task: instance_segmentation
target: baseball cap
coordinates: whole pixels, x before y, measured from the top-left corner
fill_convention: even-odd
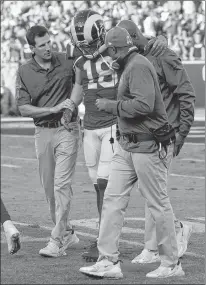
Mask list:
[[[129,20],[123,20],[121,21],[116,25],[127,30],[130,35],[136,34],[139,30],[137,26],[133,21]]]
[[[129,47],[133,46],[133,42],[129,34],[126,29],[116,26],[107,32],[105,39],[105,43],[106,47],[114,46],[115,47]]]

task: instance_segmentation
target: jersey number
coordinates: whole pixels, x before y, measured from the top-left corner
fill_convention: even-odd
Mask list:
[[[117,79],[117,74],[113,72],[109,69],[109,67],[108,66],[106,70],[103,70],[102,66],[104,63],[104,67],[106,64],[101,57],[96,61],[95,65],[96,67],[96,71],[98,74],[98,82],[102,87],[106,88],[113,87],[117,84],[118,78]],[[93,63],[92,61],[88,60],[87,60],[84,65],[84,70],[86,70],[88,79],[89,79],[88,84],[88,89],[97,89],[97,82],[94,81],[94,76],[93,78],[91,63]],[[112,60],[109,56],[105,56],[104,59],[110,64]],[[110,81],[105,81],[105,77],[107,77],[108,80],[108,76],[110,77]]]

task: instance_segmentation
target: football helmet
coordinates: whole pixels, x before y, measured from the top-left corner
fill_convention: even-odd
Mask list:
[[[102,16],[98,13],[89,9],[85,10],[83,10],[76,13],[76,14],[72,20],[70,28],[70,34],[71,40],[73,45],[79,48],[80,50],[85,56],[89,54],[92,55],[104,44],[104,40],[106,32],[105,29]]]

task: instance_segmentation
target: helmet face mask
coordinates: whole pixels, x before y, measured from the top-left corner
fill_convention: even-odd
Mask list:
[[[70,29],[70,35],[73,46],[74,45],[79,48],[83,55],[96,53],[95,52],[104,44],[105,33],[106,34],[104,26],[102,17],[98,13],[91,10],[85,10],[78,12],[73,19],[72,22]]]

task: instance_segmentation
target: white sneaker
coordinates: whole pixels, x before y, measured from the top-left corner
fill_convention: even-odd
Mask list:
[[[41,256],[50,257],[56,257],[65,256],[66,254],[64,250],[62,249],[64,248],[59,248],[59,246],[57,246],[54,242],[50,241],[49,241],[46,247],[40,250],[39,253]]]
[[[185,275],[184,271],[182,269],[181,264],[179,261],[178,264],[173,268],[160,266],[155,270],[146,274],[146,277],[153,278],[165,278],[174,276],[178,276],[180,277]]]
[[[8,220],[4,222],[3,225],[4,230],[8,246],[8,250],[10,254],[15,254],[20,248],[20,234],[19,232],[14,225],[11,220]]]
[[[143,264],[158,262],[160,261],[159,253],[158,252],[150,251],[147,249],[143,249],[143,251],[130,262],[134,264],[138,263]]]
[[[64,238],[63,241],[63,248],[61,249],[65,250],[69,248],[71,246],[75,244],[79,243],[79,239],[75,233],[74,231],[67,231],[67,233]]]
[[[93,266],[83,267],[78,270],[83,273],[88,275],[101,277],[105,278],[118,279],[123,278],[123,276],[120,265],[120,261],[114,264],[114,263],[107,260],[108,259],[104,259],[100,261],[95,263]]]
[[[192,226],[188,225],[184,223],[182,223],[182,227],[183,226],[181,230],[180,234],[177,234],[178,252],[178,256],[179,258],[183,256],[185,253],[186,252],[189,240],[192,233]]]

